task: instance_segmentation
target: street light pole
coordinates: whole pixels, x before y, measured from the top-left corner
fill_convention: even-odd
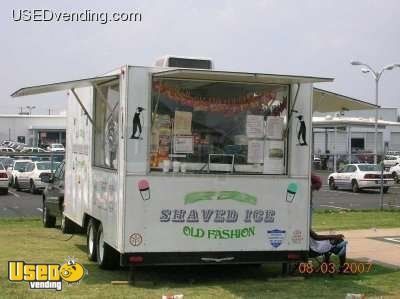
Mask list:
[[[373,76],[375,80],[375,106],[376,104],[375,113],[375,129],[374,138],[375,142],[374,157],[374,164],[377,164],[378,146],[378,137],[377,139],[378,131],[378,119],[379,87],[379,81],[382,75],[385,70],[391,70],[396,67],[400,68],[400,64],[393,64],[385,66],[382,70],[378,72],[373,69],[367,64],[363,63],[359,61],[352,61],[351,64],[354,65],[364,66],[367,67],[360,70],[364,73],[368,73],[370,72]],[[381,166],[382,167],[380,179],[380,209],[383,210],[383,168],[384,166],[382,161]],[[383,147],[383,139],[381,145]]]
[[[378,77],[375,78],[375,106],[376,104],[375,111],[375,132],[374,136],[375,142],[374,164],[377,164],[378,148],[378,116],[379,110],[378,106],[379,94],[379,77]]]

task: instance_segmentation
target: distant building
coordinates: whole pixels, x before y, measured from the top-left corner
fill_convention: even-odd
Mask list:
[[[9,114],[0,114],[0,141],[5,140],[17,141],[32,146],[38,146],[53,143],[61,143],[65,145],[66,135],[66,119],[65,115],[31,115]]]
[[[348,121],[353,132],[352,136],[354,145],[358,144],[358,147],[367,151],[374,149],[374,139],[375,109],[370,109],[366,110],[359,110],[343,111],[334,114],[322,113],[314,113],[313,115],[318,122],[323,122],[325,117],[325,123],[334,122],[334,119],[342,123]],[[378,154],[382,154],[383,151],[392,150],[400,150],[400,136],[399,109],[395,108],[378,108],[378,119],[380,122],[380,127],[378,135]],[[344,137],[343,131],[339,130],[338,139],[336,140],[338,149],[344,150],[345,142],[339,139]],[[315,137],[317,138],[316,143],[321,144],[321,134],[317,134]],[[316,146],[313,151],[318,151],[318,147],[322,150],[323,146]],[[357,121],[362,123],[362,126],[355,125]]]
[[[313,149],[314,155],[329,158],[332,165],[327,167],[333,169],[341,164],[360,162],[373,162],[375,147],[375,117],[351,117],[336,113],[335,115],[313,116]],[[378,119],[377,151],[379,161],[388,150],[400,150],[400,122]],[[392,110],[384,110],[388,119],[397,119],[397,108],[395,116]],[[361,109],[360,115],[368,116],[367,112],[364,114]]]

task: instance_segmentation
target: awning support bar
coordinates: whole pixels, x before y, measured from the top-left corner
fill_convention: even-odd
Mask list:
[[[99,94],[101,99],[107,106],[110,111],[112,111],[112,106],[111,108],[109,101],[108,103],[107,99],[101,90],[98,86],[97,84],[92,84],[92,85],[95,89],[98,94]]]
[[[94,126],[95,126],[94,122],[92,118],[89,114],[82,102],[77,94],[74,87],[73,89],[72,87],[71,91],[81,107],[85,114],[88,118],[92,124]]]

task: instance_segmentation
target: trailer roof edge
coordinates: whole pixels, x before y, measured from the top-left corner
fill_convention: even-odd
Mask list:
[[[154,77],[159,78],[182,79],[205,80],[235,82],[262,83],[290,84],[297,83],[307,83],[328,82],[332,82],[334,78],[319,77],[275,74],[253,73],[222,71],[209,70],[191,69],[174,69],[170,70],[165,70],[152,73]]]
[[[54,92],[65,90],[69,90],[73,88],[77,88],[93,86],[93,84],[100,84],[109,81],[117,79],[120,75],[110,75],[106,76],[101,76],[77,80],[60,82],[41,85],[32,86],[21,88],[11,94],[11,97],[18,97],[32,95]]]

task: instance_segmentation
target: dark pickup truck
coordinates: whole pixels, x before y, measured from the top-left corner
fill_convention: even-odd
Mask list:
[[[55,227],[57,217],[62,217],[63,206],[64,200],[64,172],[65,162],[63,162],[56,168],[55,172],[47,176],[42,177],[41,181],[48,183],[48,184],[44,190],[42,196],[43,200],[42,217],[44,227]]]

